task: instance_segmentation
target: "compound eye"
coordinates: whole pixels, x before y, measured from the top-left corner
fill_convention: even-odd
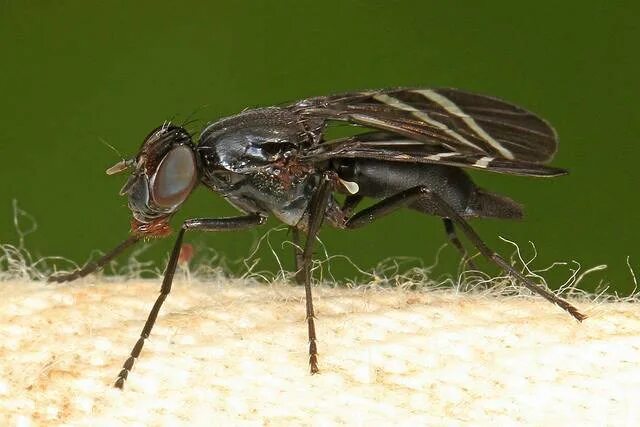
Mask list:
[[[197,178],[195,157],[191,147],[180,145],[168,152],[161,162],[153,179],[152,192],[153,200],[159,207],[170,208],[182,203],[187,197],[195,184]]]

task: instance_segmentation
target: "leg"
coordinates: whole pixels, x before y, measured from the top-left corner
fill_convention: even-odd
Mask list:
[[[175,243],[167,266],[159,295],[154,304],[149,314],[141,333],[128,358],[123,365],[114,385],[116,387],[122,389],[130,371],[133,367],[134,363],[139,356],[146,340],[149,336],[153,327],[161,307],[171,290],[172,282],[176,268],[184,234],[186,230],[214,231],[228,231],[239,230],[261,225],[266,221],[265,217],[258,214],[248,216],[214,219],[189,219],[184,222],[179,232]]]
[[[325,211],[331,192],[330,182],[328,177],[323,177],[323,180],[311,199],[308,215],[308,223],[307,238],[302,256],[302,260],[301,277],[304,281],[306,302],[306,318],[308,325],[309,347],[309,362],[311,375],[319,372],[317,361],[317,349],[311,286],[311,265],[315,241],[323,221],[325,215]]]
[[[295,269],[296,273],[295,278],[296,282],[300,285],[304,284],[304,273],[302,270],[303,260],[302,256],[300,232],[294,227],[290,227],[291,232],[294,245],[294,251]],[[345,216],[350,216],[355,208],[364,197],[356,194],[347,196],[341,209]]]
[[[360,195],[351,195],[347,196],[342,207],[342,210],[344,214],[348,217],[352,215],[353,211],[357,206],[363,199],[364,197]]]
[[[584,320],[586,316],[579,312],[574,306],[547,290],[537,285],[516,270],[499,255],[488,248],[463,217],[449,205],[436,193],[426,187],[418,186],[404,191],[381,201],[375,205],[361,211],[356,214],[345,223],[345,228],[357,228],[368,224],[379,218],[420,199],[433,203],[441,212],[442,216],[450,219],[460,228],[481,254],[521,282],[527,288],[563,309],[580,321]]]
[[[58,274],[48,277],[47,282],[59,282],[72,281],[90,274],[100,269],[109,262],[125,250],[136,243],[141,240],[141,237],[136,235],[132,235],[111,251],[96,261],[88,263],[83,267],[69,273],[63,274]]]
[[[301,240],[300,231],[294,227],[289,227],[292,234],[292,238],[294,246],[295,279],[295,280],[298,285],[304,284],[304,279],[302,271],[302,262],[303,250]]]
[[[453,222],[448,218],[443,218],[444,228],[445,226],[445,231],[450,241],[453,245],[460,253],[462,256],[463,265],[469,264],[473,270],[477,270],[475,263],[469,258],[467,252],[457,236]]]

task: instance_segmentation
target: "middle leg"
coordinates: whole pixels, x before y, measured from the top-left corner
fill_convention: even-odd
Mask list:
[[[295,270],[294,279],[298,285],[304,285],[304,274],[302,270],[303,260],[303,249],[302,245],[301,232],[295,227],[291,226],[289,229],[291,233],[293,246],[294,256],[294,262]]]
[[[309,349],[309,362],[311,375],[319,372],[317,357],[317,350],[315,326],[314,320],[315,316],[313,305],[311,285],[311,267],[314,245],[325,215],[325,211],[331,194],[331,185],[329,176],[324,176],[322,181],[312,197],[309,207],[308,213],[307,236],[302,254],[301,267],[297,276],[298,280],[302,280],[305,287],[306,313],[306,318],[308,325]]]
[[[303,264],[303,249],[301,241],[301,233],[296,227],[290,227],[290,229],[294,246],[294,255],[295,275],[294,277],[297,284],[304,285],[305,282],[304,277],[304,273],[302,268]],[[362,200],[364,196],[356,195],[350,195],[346,197],[341,209],[342,212],[345,217],[350,217],[356,207]]]

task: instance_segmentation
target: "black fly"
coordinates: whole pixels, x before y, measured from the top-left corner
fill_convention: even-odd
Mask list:
[[[465,252],[456,234],[458,227],[483,256],[517,279],[525,286],[568,312],[579,321],[585,318],[576,308],[515,270],[505,259],[487,247],[467,222],[468,217],[519,219],[523,213],[521,206],[508,198],[477,187],[464,169],[477,169],[514,175],[550,177],[566,174],[565,170],[547,166],[557,148],[557,135],[548,123],[528,111],[498,99],[453,89],[402,89],[365,91],[305,99],[290,105],[254,109],[220,120],[205,127],[196,146],[184,128],[169,123],[157,128],[146,137],[135,158],[118,163],[106,172],[112,174],[130,169],[132,173],[120,193],[128,196],[133,215],[131,236],[103,258],[72,273],[54,276],[49,280],[61,282],[82,277],[98,269],[129,246],[148,236],[168,236],[171,232],[168,222],[199,183],[223,196],[245,215],[235,217],[188,219],[181,225],[164,277],[160,293],[137,341],[117,378],[115,387],[122,387],[155,323],[160,308],[170,291],[185,230],[226,231],[245,229],[264,224],[267,216],[273,215],[292,229],[294,238],[300,244],[300,233],[306,234],[306,241],[296,252],[297,280],[305,285],[311,374],[318,372],[310,268],[315,240],[323,221],[336,228],[347,229],[362,227],[400,208],[408,208],[443,218],[448,237],[464,256]],[[325,130],[331,122],[346,122],[362,132],[346,138],[326,139]],[[365,197],[379,199],[377,203],[354,214],[355,207]],[[342,206],[334,196],[336,192],[347,196]]]

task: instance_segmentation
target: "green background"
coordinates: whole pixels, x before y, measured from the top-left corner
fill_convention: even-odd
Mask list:
[[[527,257],[532,253],[527,241],[534,241],[540,254],[533,267],[545,267],[552,262],[576,260],[586,268],[607,263],[608,269],[587,277],[581,285],[590,290],[603,280],[623,294],[634,288],[625,257],[629,256],[636,273],[640,270],[637,161],[640,156],[640,118],[636,103],[639,93],[639,2],[486,2],[398,1],[148,2],[27,1],[3,0],[0,4],[0,181],[0,242],[17,243],[10,200],[17,199],[20,207],[35,217],[40,228],[26,239],[27,248],[38,255],[61,255],[82,264],[94,249],[109,250],[127,234],[130,216],[123,199],[117,195],[125,177],[107,177],[103,171],[119,158],[100,141],[106,140],[127,155],[133,154],[148,131],[169,118],[183,119],[193,114],[202,124],[250,107],[274,104],[310,96],[360,89],[397,86],[456,87],[502,97],[531,109],[555,124],[562,142],[554,164],[571,170],[571,175],[550,180],[472,173],[479,184],[517,199],[526,206],[526,221],[475,220],[473,224],[490,245],[507,256],[514,248],[498,239],[498,234],[519,243]],[[324,230],[322,237],[330,255],[344,254],[367,269],[388,256],[419,256],[429,265],[446,239],[439,220],[406,211],[354,232]],[[246,256],[261,231],[189,236],[190,241],[209,246],[233,261]],[[174,221],[189,216],[222,216],[236,213],[219,196],[199,188]],[[442,251],[438,273],[455,273],[458,254],[450,247]],[[158,241],[141,258],[163,260],[171,241]],[[566,267],[545,274],[553,287],[562,283],[570,274]],[[355,269],[337,260],[333,271],[344,277],[354,276]],[[290,266],[289,248],[280,249],[277,243],[287,237],[284,232],[274,235],[276,248]],[[275,260],[266,250],[264,267],[274,268]],[[482,264],[488,272],[497,272],[496,268]]]

